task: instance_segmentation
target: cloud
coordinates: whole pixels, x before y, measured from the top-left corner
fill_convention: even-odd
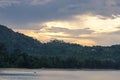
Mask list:
[[[42,42],[47,42],[52,39],[51,38],[51,37],[47,35],[43,34],[42,34],[35,33],[39,31],[40,30],[30,30],[26,29],[28,30],[22,29],[14,29],[15,32],[19,32],[24,34],[28,36],[30,36],[36,39],[41,41]]]
[[[120,31],[109,32],[103,33],[92,33],[92,30],[89,34],[89,29],[81,29],[78,31],[82,31],[85,30],[85,31],[85,32],[76,33],[76,31],[64,28],[59,28],[61,29],[57,28],[50,28],[53,29],[54,30],[51,30],[42,31],[42,28],[40,32],[40,30],[16,30],[14,31],[18,31],[25,34],[26,35],[33,37],[43,42],[49,42],[47,41],[55,39],[62,40],[63,40],[67,42],[75,43],[85,45],[90,45],[88,46],[93,45],[98,45],[107,46],[115,44],[119,44],[120,42],[120,37],[119,39]],[[87,33],[86,30],[88,30],[88,31]],[[58,31],[53,31],[56,30]],[[70,30],[70,32],[68,31]]]
[[[118,28],[120,25],[120,0],[0,0],[0,20],[1,24],[7,25],[11,27],[12,28],[16,29],[25,34],[33,37],[43,41],[50,40],[54,38],[57,39],[62,39],[69,42],[78,42],[82,44],[92,44],[97,45],[95,44],[105,45],[109,45],[119,43],[120,39],[119,38],[120,29]]]
[[[0,7],[3,7],[1,8],[11,6],[14,4],[22,4],[26,5],[27,4],[33,6],[40,5],[44,5],[52,1],[53,0],[0,0]]]
[[[44,5],[54,0],[32,0],[30,4],[34,6],[35,5]]]
[[[0,7],[5,8],[3,7],[14,5],[12,4],[17,4],[21,1],[17,0],[0,0]]]
[[[75,0],[73,4],[69,4],[65,6],[65,7],[60,9],[61,12],[64,13],[80,14],[91,13],[95,15],[109,16],[114,15],[118,15],[120,12],[119,5],[120,1],[118,0],[83,0],[85,1],[81,0],[77,1],[79,0]]]
[[[43,25],[47,26],[51,28],[52,27],[56,27],[65,28],[72,29],[76,29],[80,30],[78,29],[89,28],[91,30],[92,30],[97,33],[110,32],[117,31],[119,26],[120,26],[119,20],[120,22],[120,16],[116,16],[114,15],[111,17],[106,17],[98,15],[94,16],[96,15],[86,14],[84,15],[80,15],[72,16],[72,19],[67,20],[63,20],[51,21],[40,23]]]
[[[98,15],[96,16],[92,15],[88,14],[90,15],[81,15],[73,16],[73,19],[71,20],[61,20],[46,22],[40,23],[42,22],[35,23],[33,24],[38,26],[39,30],[35,31],[34,33],[37,35],[47,37],[47,40],[56,39],[64,40],[68,42],[77,43],[84,45],[109,45],[116,44],[120,43],[120,39],[118,38],[119,36],[120,31],[118,30],[120,30],[119,25],[120,27],[119,19],[120,21],[120,17],[118,16],[106,17]],[[40,37],[37,39],[44,41],[46,41],[46,40],[42,40],[42,38]],[[31,28],[33,26],[32,24]]]
[[[8,21],[6,22],[23,24],[31,22],[36,22],[41,21],[39,22],[54,20],[61,20],[68,19],[68,20],[73,16],[77,15],[90,14],[96,15],[107,16],[111,17],[113,15],[118,15],[120,14],[120,10],[119,5],[120,7],[120,1],[118,0],[0,0],[0,6],[5,7],[7,8],[4,8],[6,9],[0,8],[0,14],[4,17],[1,19],[5,19]],[[6,6],[11,6],[9,7]],[[8,20],[11,19],[13,20]],[[16,4],[18,5],[15,5]],[[10,14],[7,14],[8,13]],[[15,13],[17,14],[14,14]]]
[[[56,9],[58,13],[63,13],[65,15],[66,13],[66,16],[69,12],[70,15],[78,14],[91,13],[101,15],[108,15],[106,16],[110,15],[110,16],[114,14],[115,16],[115,14],[119,14],[120,12],[119,10],[120,2],[119,0],[73,0],[75,1],[71,0],[0,0],[0,6],[6,5],[7,7],[7,5],[12,6],[11,4],[15,4],[18,3],[23,4],[20,6],[24,5],[28,6],[29,5],[34,6],[37,5],[45,5],[44,8],[45,10],[47,6],[47,8],[48,8],[47,11],[48,10],[51,9],[50,10],[54,9],[52,10]],[[49,9],[48,6],[50,6],[50,7]],[[51,4],[46,4],[49,3]],[[26,5],[27,3],[28,5]]]
[[[58,33],[62,33],[72,35],[70,36],[74,35],[72,36],[78,36],[84,34],[91,34],[95,31],[88,29],[90,28],[78,29],[70,29],[66,28],[54,27],[50,27],[52,28],[48,28],[43,31],[45,32]]]
[[[78,36],[74,37],[76,36],[71,36],[67,34],[61,33],[59,33],[55,34],[57,33],[44,32],[37,30],[30,30],[18,29],[14,29],[14,31],[23,33],[24,34],[28,36],[34,37],[36,39],[41,41],[42,42],[49,42],[49,41],[54,39],[63,40],[66,42],[77,43],[78,44],[91,46],[92,45],[96,45],[98,44],[91,39],[88,39],[88,37],[84,38],[86,37],[76,37]]]
[[[120,44],[120,40],[119,35],[116,35],[112,34],[114,35],[106,34],[100,34],[96,37],[91,38],[92,40],[98,43],[96,44],[98,45],[109,46],[117,44]],[[90,39],[90,38],[89,38],[89,39]]]

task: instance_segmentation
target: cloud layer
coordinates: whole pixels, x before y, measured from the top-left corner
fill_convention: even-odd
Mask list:
[[[18,31],[43,41],[48,41],[52,39],[60,39],[64,40],[68,42],[79,43],[85,45],[106,45],[119,44],[120,42],[119,36],[120,32],[120,6],[120,1],[118,0],[0,0],[0,23],[9,26],[16,31]]]
[[[19,24],[23,24],[32,22],[36,22],[40,21],[40,22],[44,21],[57,20],[62,20],[66,19],[68,20],[72,18],[72,16],[85,14],[89,14],[98,15],[107,16],[111,17],[113,15],[119,15],[120,11],[119,5],[120,7],[120,1],[118,0],[0,0],[0,15],[4,17],[2,18],[6,20],[6,22],[3,22],[7,24],[7,22]],[[10,14],[7,14],[8,13]]]

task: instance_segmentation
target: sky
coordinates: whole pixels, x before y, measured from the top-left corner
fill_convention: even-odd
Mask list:
[[[111,45],[120,44],[120,36],[119,38],[120,32],[120,0],[0,0],[0,24],[5,25],[14,30],[15,31],[22,33],[28,36],[34,37],[36,39],[40,40],[41,42],[45,42],[56,39],[60,40],[64,40],[66,42],[76,43],[78,44],[90,46],[97,45],[107,46]]]

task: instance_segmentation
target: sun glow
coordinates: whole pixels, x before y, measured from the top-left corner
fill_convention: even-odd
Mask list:
[[[43,42],[47,42],[51,40],[51,39],[55,39],[62,40],[69,42],[74,43],[85,45],[93,45],[102,44],[103,42],[94,40],[98,38],[99,38],[98,40],[101,38],[101,34],[106,33],[114,32],[115,31],[119,31],[119,27],[120,25],[119,20],[120,22],[120,16],[105,17],[101,16],[87,15],[79,15],[75,16],[72,16],[74,17],[70,20],[64,20],[50,21],[41,23],[37,23],[38,26],[40,27],[42,25],[44,26],[38,30],[18,30],[18,32],[20,32],[28,36],[34,37],[35,38]],[[75,35],[74,32],[75,34],[74,30],[78,30],[76,29],[84,29],[82,30],[86,29],[93,30],[93,32],[91,33],[82,34],[78,32],[80,34]],[[53,27],[56,27],[59,32],[55,31]],[[69,32],[71,31],[72,31],[73,29],[73,33]],[[69,30],[66,32],[64,31]],[[107,36],[108,35],[104,36],[107,37]]]
[[[117,27],[120,25],[119,20],[120,22],[120,15],[119,17],[111,16],[114,18],[109,18],[101,16],[87,16],[85,22],[84,20],[84,25],[82,26],[88,27],[97,32],[97,33],[106,32],[111,32],[119,30],[118,29]],[[79,17],[79,16],[78,15],[78,17]]]
[[[98,33],[105,32],[110,32],[117,31],[118,30],[117,26],[118,28],[120,25],[119,20],[120,22],[120,16],[118,15],[119,16],[114,16],[114,15],[109,18],[110,17],[106,17],[98,15],[99,16],[95,15],[97,16],[89,15],[76,15],[78,16],[73,16],[73,19],[66,21],[68,20],[64,21],[60,21],[62,20],[57,21],[53,21],[41,23],[44,25],[48,26],[49,28],[52,27],[59,27],[71,29],[75,29],[90,28],[92,30],[93,30]]]
[[[90,46],[97,45],[97,43],[92,40],[88,39],[83,39],[79,40],[76,40],[72,43],[77,43],[78,44]]]

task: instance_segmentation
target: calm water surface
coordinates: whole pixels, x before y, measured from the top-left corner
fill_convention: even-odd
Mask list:
[[[0,80],[120,80],[120,71],[103,71],[105,70],[99,71],[101,70],[97,71],[97,70],[92,71],[88,70],[90,71],[84,70],[44,70],[38,69],[34,70],[24,69],[0,69]]]

